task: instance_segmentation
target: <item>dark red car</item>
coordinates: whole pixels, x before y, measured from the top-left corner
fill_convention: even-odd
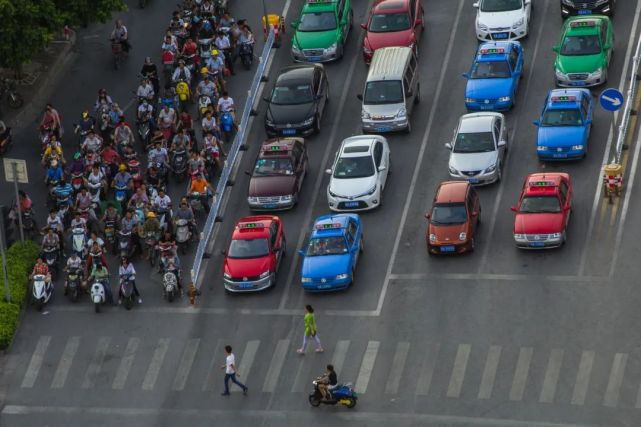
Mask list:
[[[418,53],[418,42],[424,30],[424,12],[420,0],[375,0],[369,14],[367,22],[360,25],[367,32],[363,40],[363,55],[365,62],[369,64],[375,50],[384,47],[411,47]]]

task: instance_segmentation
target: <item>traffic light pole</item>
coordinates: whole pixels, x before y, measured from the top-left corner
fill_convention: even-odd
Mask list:
[[[2,261],[3,273],[5,294],[5,298],[6,302],[11,302],[11,299],[9,285],[8,272],[5,253],[7,248],[6,247],[6,239],[4,233],[5,228],[4,219],[4,215],[0,215],[0,249]]]
[[[12,162],[12,166],[14,186],[18,215],[18,220],[20,237],[22,242],[24,242],[24,233],[22,220],[21,203],[19,197],[18,184],[17,163]]]

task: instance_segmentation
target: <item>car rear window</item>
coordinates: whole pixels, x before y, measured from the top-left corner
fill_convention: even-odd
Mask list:
[[[246,259],[263,257],[269,255],[269,246],[267,238],[258,238],[254,239],[232,240],[229,248],[228,255],[229,258]]]
[[[474,63],[471,74],[471,79],[503,78],[509,78],[511,74],[510,71],[509,64],[504,60],[497,60],[495,61],[479,61]]]
[[[374,14],[371,19],[368,30],[371,32],[378,32],[382,33],[387,32],[391,32],[404,31],[410,29],[411,26],[409,14],[404,12],[398,13]]]

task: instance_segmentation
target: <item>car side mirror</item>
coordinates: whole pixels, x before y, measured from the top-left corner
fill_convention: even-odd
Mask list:
[[[611,48],[611,44],[608,43],[604,45],[604,49],[606,50],[609,50]]]
[[[529,5],[531,2],[531,0],[525,0],[524,3],[525,5]]]
[[[378,169],[379,172],[382,172],[386,170],[387,169],[386,166],[380,166]]]
[[[252,175],[250,171],[247,170],[243,172],[248,176],[251,176]]]
[[[463,77],[467,79],[471,78],[470,77],[469,73],[467,72],[466,72],[462,74]]]
[[[266,103],[270,103],[270,98],[268,97],[264,97],[262,98]]]
[[[453,149],[452,148],[452,144],[448,142],[444,144],[445,148],[447,148],[449,150]]]
[[[498,143],[498,147],[503,147],[507,145],[506,141],[504,140],[500,140]]]
[[[304,257],[305,255],[305,254],[304,250],[300,249],[302,250],[298,250],[298,253],[299,255]]]
[[[479,6],[479,2],[475,2],[471,5],[475,8],[478,8]]]
[[[362,29],[367,30],[367,24],[365,23],[361,23],[360,26]]]
[[[356,95],[357,99],[358,99],[362,101],[363,100],[363,96],[362,94],[358,94]]]
[[[226,256],[227,255],[227,251],[226,250],[222,250],[220,251],[223,256]]]
[[[417,27],[423,25],[423,20],[419,18],[420,19],[416,19],[415,23],[415,27]]]
[[[561,48],[557,45],[558,46],[553,46],[552,49],[554,52],[559,53],[560,49]]]
[[[533,124],[534,125],[538,127],[539,125],[540,127],[540,121],[538,120],[536,120],[532,122]]]
[[[314,99],[316,100],[320,100],[322,97],[323,96],[316,94],[318,95],[315,95]]]
[[[293,21],[292,21],[290,25],[293,29],[297,29],[298,25],[299,25],[299,21],[297,20]]]
[[[516,206],[512,206],[510,209],[514,212],[518,212],[518,210]]]
[[[586,122],[586,124],[591,125],[592,123],[592,119],[587,119]]]
[[[429,213],[425,213],[424,216],[427,220],[430,220],[431,216],[431,214]]]
[[[327,174],[331,174],[332,172],[332,170],[330,169],[326,169],[325,172]]]
[[[477,217],[479,213],[478,211],[474,211],[470,214],[474,217]]]

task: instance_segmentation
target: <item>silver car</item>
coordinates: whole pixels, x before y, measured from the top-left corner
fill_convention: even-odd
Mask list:
[[[449,174],[454,179],[467,181],[475,185],[484,185],[500,181],[503,164],[507,150],[507,129],[504,115],[496,112],[482,112],[463,115],[460,119],[451,142],[446,143],[445,147],[450,150],[449,167]]]

